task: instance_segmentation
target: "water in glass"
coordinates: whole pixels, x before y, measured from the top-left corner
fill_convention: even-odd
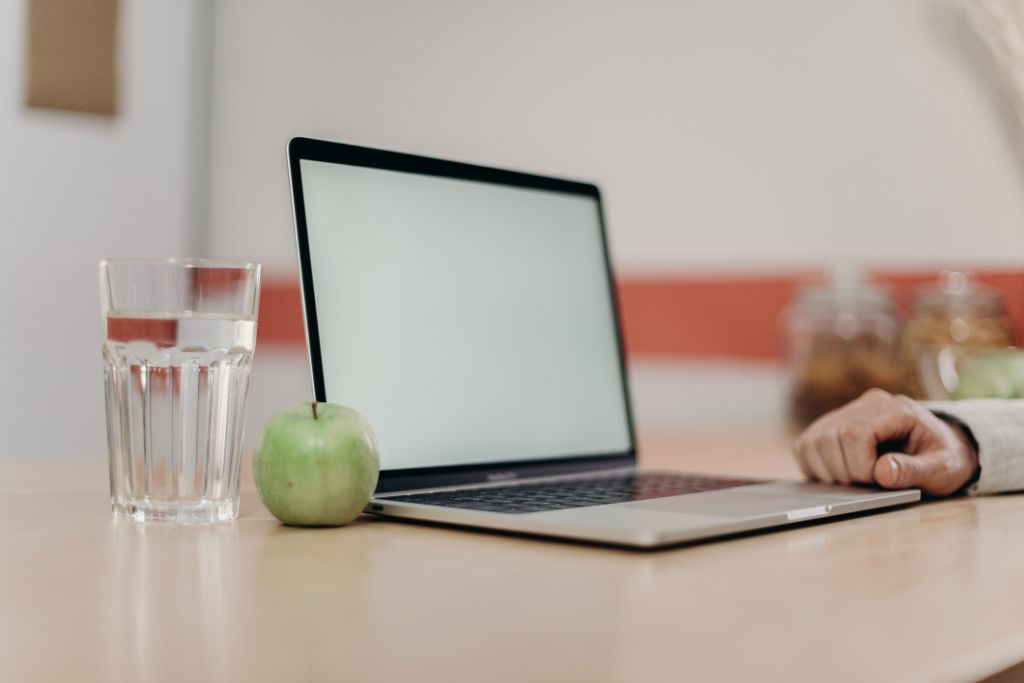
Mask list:
[[[112,504],[116,516],[143,521],[205,522],[235,519],[237,512],[245,400],[256,335],[256,317],[230,317],[214,313],[108,310],[104,348],[105,374]]]

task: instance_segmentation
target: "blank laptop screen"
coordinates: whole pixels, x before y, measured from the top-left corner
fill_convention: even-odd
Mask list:
[[[381,441],[381,469],[388,470],[625,453],[631,446],[597,200],[589,196],[306,160],[300,165],[326,400],[354,407],[368,418]]]

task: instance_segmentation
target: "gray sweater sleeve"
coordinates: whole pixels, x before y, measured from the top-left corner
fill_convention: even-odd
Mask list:
[[[1024,490],[1024,400],[977,399],[977,400],[923,402],[924,406],[940,417],[950,418],[963,424],[969,429],[978,446],[980,470],[978,479],[968,487],[967,493],[973,495],[997,493]]]

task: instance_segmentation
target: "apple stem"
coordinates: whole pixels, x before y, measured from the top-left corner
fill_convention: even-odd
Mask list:
[[[317,404],[314,400],[311,405],[312,405],[312,411],[314,420],[318,419],[317,410]]]

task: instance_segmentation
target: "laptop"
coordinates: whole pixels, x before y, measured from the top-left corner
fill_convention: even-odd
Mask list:
[[[918,490],[892,491],[694,475],[639,469],[619,318],[599,189],[592,184],[298,137],[289,142],[288,153],[308,348],[316,400],[347,405],[361,412],[375,429],[381,449],[380,479],[367,511],[388,517],[633,547],[659,547],[902,505],[920,500]]]

